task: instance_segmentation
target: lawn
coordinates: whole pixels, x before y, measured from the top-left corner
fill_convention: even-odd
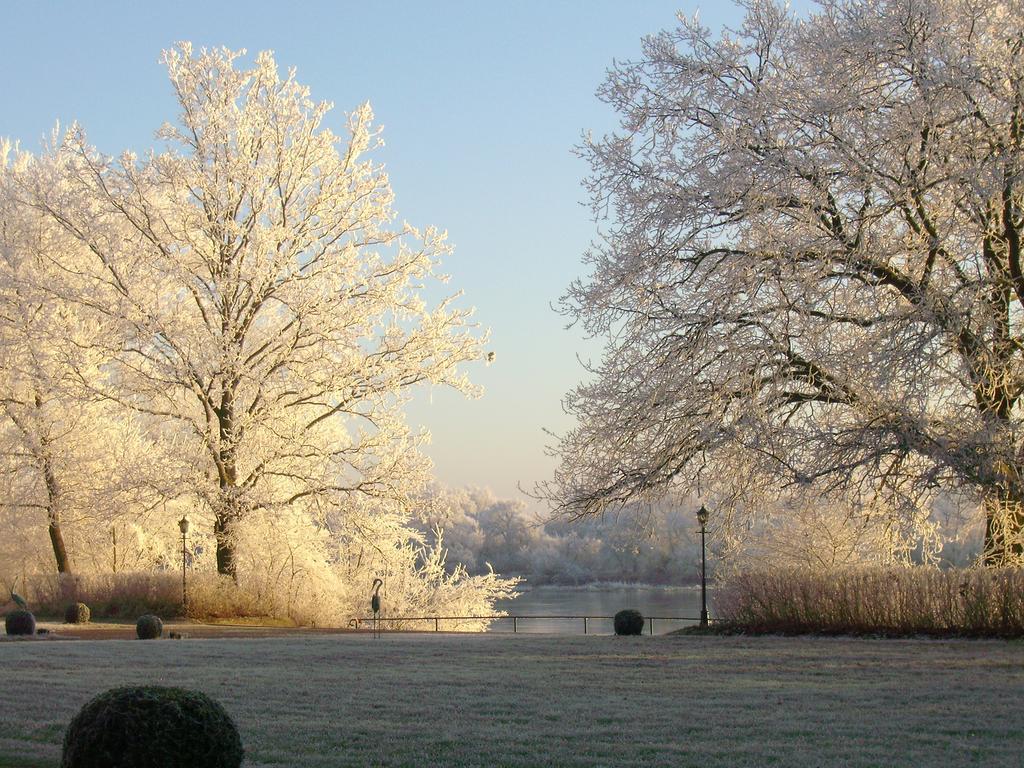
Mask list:
[[[327,767],[346,766],[737,766],[1020,766],[1024,757],[1024,645],[1020,642],[647,636],[637,638],[545,636],[401,634],[375,640],[365,635],[318,635],[284,638],[164,641],[49,641],[0,643],[3,686],[0,698],[0,766],[58,766],[63,729],[78,708],[101,689],[128,683],[174,684],[200,688],[220,700],[239,723],[249,766]]]

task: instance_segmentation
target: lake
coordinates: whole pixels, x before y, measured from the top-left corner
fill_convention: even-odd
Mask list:
[[[663,587],[620,585],[592,585],[580,587],[541,586],[524,590],[514,599],[498,601],[496,609],[517,617],[544,616],[612,616],[620,610],[630,608],[638,610],[646,617],[690,617],[690,620],[673,620],[654,618],[654,634],[661,634],[698,623],[701,596],[699,587]],[[540,619],[520,618],[514,622],[518,633],[558,633],[581,634],[585,631],[583,618],[567,619]],[[587,632],[591,634],[614,634],[612,618],[587,620]],[[507,618],[493,622],[489,632],[513,632],[513,619]],[[650,623],[645,623],[644,633],[650,632]]]

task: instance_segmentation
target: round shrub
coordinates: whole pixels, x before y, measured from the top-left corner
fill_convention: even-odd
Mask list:
[[[631,609],[626,609],[618,612],[614,617],[614,630],[617,635],[641,635],[644,623],[644,618],[639,611]]]
[[[7,635],[34,635],[36,631],[36,621],[34,616],[30,611],[19,609],[5,615],[5,630]]]
[[[70,624],[80,624],[89,623],[91,618],[91,612],[88,606],[83,603],[77,602],[68,605],[65,610],[64,619],[65,623]]]
[[[162,621],[158,616],[151,614],[142,615],[137,621],[136,628],[137,635],[139,639],[156,639],[162,637],[163,629],[163,625]]]
[[[63,747],[62,768],[238,768],[243,760],[243,749],[238,731],[233,721],[220,704],[201,692],[174,687],[138,686],[111,689],[88,702],[72,720],[65,735]]]

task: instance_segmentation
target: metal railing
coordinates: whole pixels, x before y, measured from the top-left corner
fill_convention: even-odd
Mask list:
[[[519,622],[524,621],[547,620],[582,621],[583,635],[590,634],[590,621],[613,621],[615,616],[593,615],[484,615],[482,616],[435,616],[401,617],[381,616],[377,617],[381,631],[431,631],[427,629],[402,629],[402,624],[414,622],[433,623],[433,632],[441,632],[441,621],[512,621],[512,633],[519,634]],[[686,616],[649,616],[644,618],[650,635],[654,634],[655,621],[691,622],[697,626],[700,622],[700,617]],[[348,626],[353,629],[369,631],[373,625],[374,617],[351,618]],[[498,630],[488,629],[492,632],[506,632],[509,630]],[[457,629],[447,629],[444,631],[460,631]],[[714,622],[715,618],[708,621]]]

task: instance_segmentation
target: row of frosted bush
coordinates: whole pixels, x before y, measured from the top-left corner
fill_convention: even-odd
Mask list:
[[[28,586],[30,607],[36,615],[63,616],[68,603],[81,602],[89,606],[92,618],[136,619],[141,614],[152,613],[166,617],[182,615],[182,586],[180,573],[126,572],[127,573],[84,575],[30,579]],[[271,608],[250,593],[236,586],[231,579],[211,574],[188,574],[188,615],[205,619],[218,618],[268,616]]]
[[[366,617],[370,612],[370,582],[365,577],[324,583],[314,579],[276,580],[247,575],[237,585],[231,578],[208,572],[188,572],[188,617],[201,620],[240,619],[285,625],[326,626],[348,626],[351,617]],[[151,613],[168,618],[182,615],[182,586],[180,572],[134,572],[28,577],[23,586],[31,609],[37,616],[62,617],[69,603],[86,603],[94,620],[107,618],[133,621],[142,614]],[[461,570],[453,575],[444,573],[439,563],[428,562],[420,572],[393,575],[386,594],[381,629],[434,629],[433,621],[415,623],[390,619],[394,616],[477,616],[495,614],[494,600],[512,594],[516,580],[504,580],[492,573],[485,576],[467,577]],[[478,631],[487,627],[487,620],[441,621],[440,629],[451,631]]]
[[[798,569],[749,571],[733,575],[718,588],[715,604],[718,617],[732,626],[749,632],[922,634],[1015,637],[1024,636],[1024,568],[949,570],[921,567],[889,569],[876,568],[822,572]]]

